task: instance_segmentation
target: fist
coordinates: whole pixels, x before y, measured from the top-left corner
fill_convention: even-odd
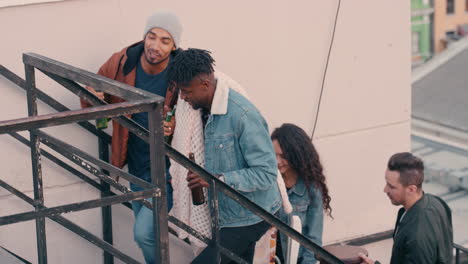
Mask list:
[[[210,185],[205,181],[198,175],[190,171],[189,171],[186,179],[188,183],[188,187],[191,189],[193,189],[199,187],[203,187],[208,188]]]

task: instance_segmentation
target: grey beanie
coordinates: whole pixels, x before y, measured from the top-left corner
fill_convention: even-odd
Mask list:
[[[160,28],[165,30],[170,33],[177,48],[179,47],[181,36],[183,29],[181,24],[178,18],[174,13],[168,12],[157,12],[147,18],[146,26],[144,32],[143,38],[145,38],[147,33],[153,28]]]

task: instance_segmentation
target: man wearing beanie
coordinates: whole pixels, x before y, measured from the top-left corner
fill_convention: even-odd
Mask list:
[[[159,95],[165,97],[164,110],[164,115],[171,110],[177,97],[172,89],[168,89],[168,83],[166,75],[166,68],[169,62],[178,51],[182,30],[182,26],[177,16],[169,12],[157,12],[148,17],[143,34],[143,40],[138,42],[115,53],[100,67],[98,74]],[[138,137],[130,132],[113,119],[112,147],[111,162],[114,166],[121,168],[128,162],[129,173],[147,181],[151,181],[149,149],[149,145]],[[154,263],[155,243],[152,222],[152,211],[136,201],[132,205],[135,217],[134,230],[134,239],[142,250],[146,263]],[[96,91],[92,87],[87,88],[96,95],[110,103],[118,103],[124,101],[123,99]],[[132,119],[144,127],[148,129],[148,113],[138,113],[132,115]],[[164,135],[171,135],[175,125],[174,121],[164,123]],[[172,188],[169,181],[169,173],[166,173],[168,180],[168,209],[172,208]],[[130,184],[132,191],[138,191],[142,189],[138,186]],[[82,107],[90,107],[86,102],[81,101]],[[168,166],[169,160],[165,159]]]

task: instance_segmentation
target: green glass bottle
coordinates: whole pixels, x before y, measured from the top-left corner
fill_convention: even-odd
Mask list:
[[[106,118],[100,118],[96,119],[96,128],[99,129],[106,129],[108,126],[108,119]]]
[[[108,120],[110,119],[103,117],[105,118],[100,118],[96,119],[96,128],[99,129],[106,129],[108,126]],[[98,92],[100,91],[95,91]]]
[[[173,109],[171,110],[173,111],[168,111],[166,115],[165,121],[168,122],[170,122],[171,121],[173,116],[175,115],[176,105],[175,105]],[[168,135],[170,136],[164,136],[164,140],[169,144],[171,143],[172,139],[172,135]]]

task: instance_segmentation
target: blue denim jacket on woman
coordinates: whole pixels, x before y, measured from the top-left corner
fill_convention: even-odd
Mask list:
[[[281,201],[276,181],[277,173],[276,159],[266,122],[254,105],[237,92],[222,85],[217,85],[211,108],[210,114],[205,127],[205,169],[213,175],[224,175],[224,182],[269,212],[274,214],[281,206]],[[219,203],[219,215],[220,227],[236,227],[253,225],[263,220],[219,191],[218,195]]]
[[[318,245],[322,246],[323,220],[324,216],[323,211],[323,205],[321,192],[314,187],[316,186],[311,186],[310,190],[313,198],[311,200],[310,196],[302,179],[299,178],[295,186],[288,190],[288,198],[293,207],[293,211],[291,215],[297,215],[301,219],[302,227],[302,234]],[[306,249],[301,246],[299,252],[297,264],[305,264],[314,263],[318,260],[315,259],[314,253]],[[280,219],[286,223],[290,224],[290,215],[288,215],[282,210],[280,210]],[[284,235],[280,235],[283,252],[284,257],[286,253],[287,243],[287,237]]]

